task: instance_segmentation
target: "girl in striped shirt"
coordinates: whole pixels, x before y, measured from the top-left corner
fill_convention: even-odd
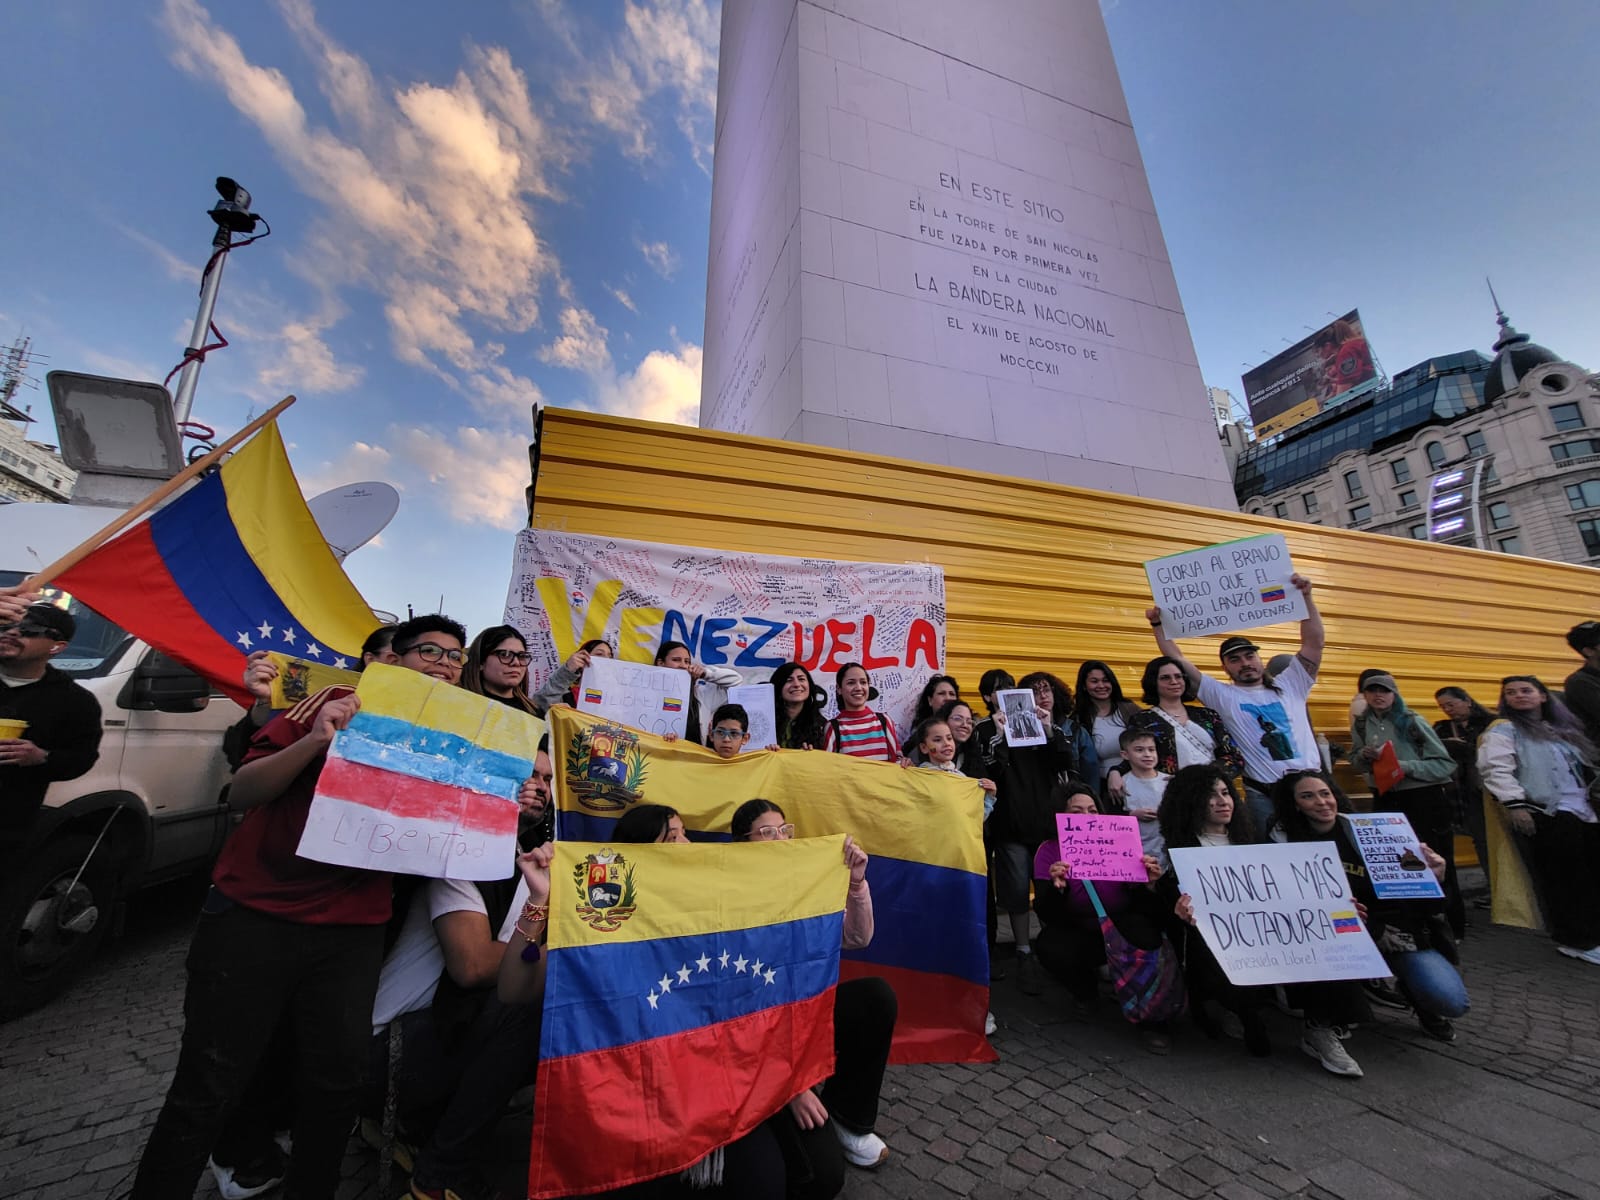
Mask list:
[[[863,758],[896,763],[900,757],[900,747],[892,724],[885,715],[867,706],[873,694],[868,673],[859,663],[847,663],[836,673],[836,695],[839,712],[827,725],[824,749]]]

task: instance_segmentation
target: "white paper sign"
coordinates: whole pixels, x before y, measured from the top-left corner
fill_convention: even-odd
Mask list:
[[[578,692],[577,709],[650,733],[685,736],[693,684],[686,670],[661,667],[595,656],[583,673]]]
[[[1021,747],[1043,745],[1047,739],[1047,733],[1035,710],[1035,695],[1030,689],[1009,689],[996,692],[996,702],[1007,717],[1004,728],[1006,744],[1011,747]]]
[[[1153,600],[1162,609],[1164,632],[1170,638],[1224,633],[1304,619],[1306,611],[1303,595],[1289,582],[1294,570],[1285,538],[1280,534],[1268,534],[1204,547],[1148,561],[1145,565]]]
[[[769,683],[731,686],[727,691],[727,702],[741,705],[747,713],[749,738],[740,753],[760,750],[777,743],[774,695],[773,688]],[[706,714],[708,723],[712,714]]]
[[[1426,862],[1420,842],[1406,817],[1399,813],[1346,814],[1375,892],[1380,899],[1443,899],[1442,887]]]
[[[1183,893],[1191,896],[1198,930],[1231,982],[1240,986],[1330,980],[1384,978],[1391,972],[1358,916],[1336,845],[1331,842],[1300,843],[1172,849],[1168,850]]]

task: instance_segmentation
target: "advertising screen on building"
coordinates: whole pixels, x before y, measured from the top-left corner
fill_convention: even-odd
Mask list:
[[[1335,398],[1376,378],[1376,369],[1357,309],[1351,311],[1245,375],[1242,381],[1257,439],[1273,436],[1321,412]]]

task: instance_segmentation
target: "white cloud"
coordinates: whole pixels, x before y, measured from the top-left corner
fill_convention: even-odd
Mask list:
[[[483,524],[498,528],[516,528],[526,523],[526,489],[530,476],[527,437],[463,425],[452,432],[423,429],[392,430],[397,453],[437,494],[437,503],[430,508],[465,524]]]
[[[640,237],[635,237],[635,245],[651,268],[664,278],[670,280],[681,264],[680,257],[665,240],[649,242]]]
[[[540,349],[538,355],[541,361],[557,366],[591,373],[603,370],[610,364],[611,357],[607,345],[608,330],[600,325],[592,313],[585,308],[573,305],[563,309],[560,320],[561,334],[554,342]]]
[[[702,366],[702,348],[694,345],[683,345],[675,351],[658,350],[650,352],[632,372],[599,380],[596,398],[598,407],[609,413],[663,422],[694,425],[698,422]]]
[[[606,289],[618,303],[631,312],[636,314],[640,311],[629,292],[621,288],[606,285]]]
[[[365,371],[358,365],[338,362],[322,335],[332,321],[316,316],[286,322],[274,335],[275,344],[268,349],[269,364],[259,372],[259,382],[267,388],[309,392],[339,392],[355,387],[364,379]]]
[[[325,491],[352,483],[374,480],[391,482],[393,455],[384,446],[358,441],[333,458],[296,472],[304,495],[312,497]]]

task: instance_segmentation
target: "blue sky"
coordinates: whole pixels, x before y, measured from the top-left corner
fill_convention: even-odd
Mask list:
[[[229,173],[250,189],[274,236],[231,257],[216,321],[232,344],[206,363],[194,416],[228,430],[290,390],[302,397],[283,425],[307,491],[371,477],[402,488],[401,515],[349,568],[376,607],[444,607],[475,627],[498,617],[527,481],[528,406],[536,400],[670,420],[693,420],[698,400],[719,11],[712,0],[540,0],[453,6],[400,0],[375,8],[288,0],[248,6],[168,0],[147,5],[28,5],[11,14],[0,145],[10,169],[1,241],[0,341],[27,332],[49,366],[159,380],[181,354],[210,237],[211,177]],[[1600,35],[1600,5],[1572,0],[1517,6],[1450,0],[1303,5],[1109,0],[1103,5],[1206,380],[1239,391],[1238,376],[1328,317],[1359,305],[1374,349],[1390,373],[1430,354],[1490,345],[1495,328],[1481,277],[1490,273],[1514,322],[1569,359],[1600,367],[1594,280],[1600,277],[1595,111],[1570,63]]]

